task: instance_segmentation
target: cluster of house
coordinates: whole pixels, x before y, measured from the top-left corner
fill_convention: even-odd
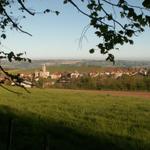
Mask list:
[[[46,70],[46,65],[43,65],[42,68],[43,69],[38,72],[37,70],[34,74],[35,79],[37,80],[41,77],[42,78],[50,78],[56,80],[57,80],[64,77],[73,78],[77,78],[75,79],[82,77],[90,77],[92,78],[97,77],[110,76],[116,78],[116,79],[124,75],[132,76],[139,75],[146,76],[150,75],[150,70],[146,68],[134,68],[136,69],[130,68],[131,69],[123,68],[109,68],[104,71],[98,72],[99,71],[94,71],[82,73],[77,72],[79,71],[69,72],[59,72],[51,73]]]
[[[51,73],[46,69],[46,65],[45,64],[41,67],[43,68],[39,71],[35,71],[34,73],[22,73],[21,72],[20,77],[24,79],[24,83],[21,84],[26,87],[31,87],[34,80],[35,82],[37,81],[41,78],[45,78],[45,79],[49,78],[56,81],[63,82],[69,82],[70,79],[75,79],[83,77],[89,77],[93,78],[100,77],[113,77],[115,79],[122,77],[123,75],[132,76],[140,75],[145,76],[150,76],[150,70],[146,68],[134,68],[136,69],[130,68],[108,68],[103,71],[100,72],[94,71],[82,73],[77,72],[79,71],[69,72],[59,72]],[[4,83],[7,79],[4,75],[0,75],[0,83]],[[56,82],[52,82],[53,85]]]
[[[136,69],[119,69],[115,68],[115,69],[109,71],[99,72],[91,72],[90,71],[89,76],[93,78],[96,77],[102,77],[106,76],[115,78],[116,79],[123,76],[124,75],[130,76],[134,76],[139,75],[146,76],[150,75],[150,71],[149,70],[145,68],[144,70],[144,68]]]

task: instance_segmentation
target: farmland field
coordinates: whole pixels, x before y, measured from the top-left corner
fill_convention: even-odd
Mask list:
[[[30,94],[19,88],[13,88],[13,90],[23,93],[19,95],[12,93],[0,88],[0,150],[6,150],[6,147],[8,139],[8,122],[11,117],[13,120],[13,128],[11,150],[44,150],[45,144],[51,150],[105,150],[150,150],[150,98],[134,94],[134,96],[130,96],[130,94],[118,95],[105,92],[101,93],[93,91],[89,91],[49,89],[32,89]]]

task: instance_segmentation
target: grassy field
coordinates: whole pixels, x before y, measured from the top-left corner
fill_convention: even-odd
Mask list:
[[[150,100],[145,98],[139,97],[112,96],[109,94],[99,94],[98,92],[61,90],[51,89],[31,89],[31,95],[22,90],[17,88],[13,89],[24,93],[21,95],[16,95],[0,88],[0,150],[6,150],[8,130],[8,124],[9,118],[13,118],[12,150],[44,150],[44,145],[49,145],[47,149],[54,150],[123,150],[150,150]]]

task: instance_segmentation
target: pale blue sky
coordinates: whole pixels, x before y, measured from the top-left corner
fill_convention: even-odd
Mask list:
[[[92,29],[89,29],[86,35],[87,39],[83,39],[82,48],[79,48],[79,39],[84,27],[89,23],[87,18],[76,11],[76,9],[69,5],[63,5],[61,0],[36,0],[36,3],[30,3],[29,6],[38,10],[43,10],[48,7],[49,7],[55,10],[59,10],[61,13],[58,17],[54,14],[38,15],[34,17],[28,16],[26,20],[21,20],[21,24],[23,25],[23,29],[29,32],[34,36],[31,37],[21,33],[14,30],[12,31],[7,31],[8,35],[7,40],[3,41],[4,47],[0,46],[4,49],[8,51],[12,49],[16,52],[22,52],[26,51],[28,57],[37,59],[40,58],[48,59],[49,58],[77,58],[104,59],[105,57],[101,55],[98,51],[93,55],[89,54],[89,49],[95,47],[96,44],[98,44],[98,40],[94,34]],[[113,52],[117,59],[145,59],[150,60],[150,29],[146,29],[144,33],[138,37],[134,38],[136,44],[132,45],[125,45],[121,47],[119,51],[117,50]]]

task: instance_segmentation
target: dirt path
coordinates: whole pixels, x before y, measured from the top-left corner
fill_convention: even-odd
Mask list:
[[[127,96],[140,97],[149,98],[150,100],[150,92],[144,92],[138,91],[140,92],[136,91],[135,92],[131,91],[98,91],[98,93],[103,94],[109,94],[115,96]]]
[[[80,91],[87,92],[91,92],[99,94],[108,94],[114,96],[126,96],[141,97],[146,98],[150,100],[150,92],[138,91],[111,91],[97,90],[78,90],[66,89],[64,90],[71,91]]]

